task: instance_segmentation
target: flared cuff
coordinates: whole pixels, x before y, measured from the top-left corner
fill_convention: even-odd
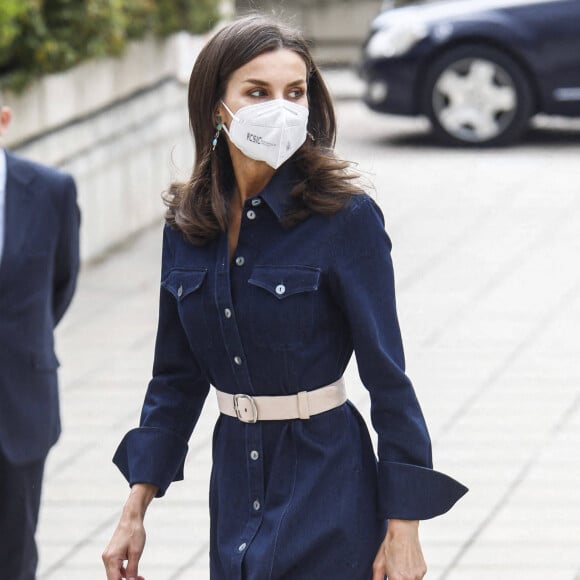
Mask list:
[[[394,462],[379,461],[378,466],[378,476],[380,516],[386,519],[422,520],[429,519],[447,512],[469,489],[449,476],[431,469],[414,465]]]
[[[151,483],[160,489],[155,497],[162,497],[172,481],[178,481],[183,479],[183,467],[188,448],[187,442],[176,433],[151,427],[140,427],[132,430],[127,433],[119,445],[113,458],[113,462],[119,469],[131,486],[136,483]]]

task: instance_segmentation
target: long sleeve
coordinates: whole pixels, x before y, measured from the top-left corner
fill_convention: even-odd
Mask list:
[[[361,196],[354,199],[344,217],[344,221],[334,244],[334,265],[331,271],[332,283],[351,330],[352,340],[361,379],[370,394],[372,424],[378,435],[378,480],[380,516],[386,518],[427,519],[446,512],[468,489],[451,478],[432,469],[431,444],[426,424],[412,385],[405,373],[405,361],[396,310],[393,271],[390,255],[391,243],[384,229],[383,217],[378,207],[368,196]]]
[[[166,227],[163,246],[162,281],[160,296],[159,317],[152,379],[149,384],[141,414],[140,426],[127,434],[119,446],[113,460],[130,483],[152,483],[159,488],[158,497],[162,496],[172,481],[183,479],[183,466],[187,452],[189,439],[200,414],[209,390],[209,382],[202,374],[191,349],[180,319],[176,299],[164,283],[171,271],[173,259]]]

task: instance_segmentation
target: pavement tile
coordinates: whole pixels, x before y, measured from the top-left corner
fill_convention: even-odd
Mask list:
[[[492,578],[495,580],[547,580],[576,580],[575,572],[573,568],[563,567],[557,565],[539,569],[528,565],[512,567],[493,565],[479,567],[469,566],[460,566],[455,569],[451,573],[439,576],[439,580],[488,580]]]

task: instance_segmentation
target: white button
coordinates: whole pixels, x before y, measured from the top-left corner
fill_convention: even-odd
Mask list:
[[[180,285],[177,292],[178,297],[181,297],[183,293],[183,287],[184,286]]]
[[[251,202],[252,206],[256,207],[260,205],[261,203],[261,199],[257,198],[253,198]]]
[[[238,550],[239,552],[243,552],[246,549],[247,545],[245,542],[238,546]]]
[[[253,210],[249,210],[246,215],[248,219],[253,220],[256,218],[256,214]]]
[[[228,308],[225,308],[224,313],[225,317],[229,319],[232,315],[232,311]]]
[[[234,356],[234,361],[238,366],[242,365],[242,361],[241,357],[237,356],[235,358]]]
[[[235,260],[235,262],[237,266],[243,266],[245,262],[245,258],[241,256],[238,256]]]
[[[261,505],[259,501],[257,500],[256,499],[253,503],[253,509],[256,511],[260,510]]]
[[[281,285],[276,286],[275,290],[278,295],[282,295],[285,293],[286,289],[284,285],[283,284],[279,284]]]
[[[259,457],[259,453],[257,450],[253,450],[250,452],[250,456],[252,460],[256,461]]]

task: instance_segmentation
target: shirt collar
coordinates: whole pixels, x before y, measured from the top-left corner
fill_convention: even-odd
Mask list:
[[[291,202],[290,194],[295,185],[299,183],[300,178],[292,162],[288,161],[279,168],[271,179],[261,192],[260,196],[267,204],[276,216],[280,222],[285,214],[287,209]]]

